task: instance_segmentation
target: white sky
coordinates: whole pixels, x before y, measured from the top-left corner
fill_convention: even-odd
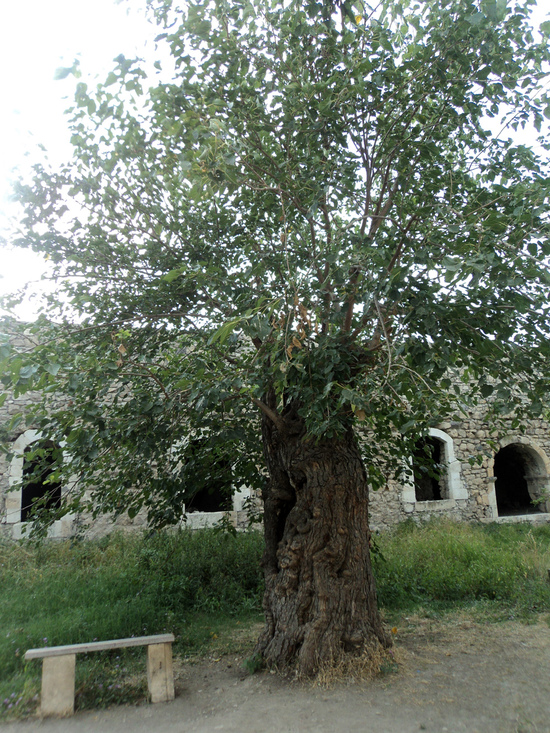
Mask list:
[[[128,57],[152,55],[155,35],[160,31],[145,20],[144,12],[139,12],[145,3],[140,0],[118,4],[113,0],[0,0],[0,237],[9,216],[13,216],[15,209],[9,201],[12,180],[44,154],[37,145],[45,145],[51,163],[62,162],[69,150],[69,138],[62,112],[70,105],[74,88],[74,77],[55,82],[54,75],[57,68],[72,66],[74,59],[79,59],[84,81],[104,79],[113,66],[113,59],[121,53]],[[43,260],[33,253],[23,250],[13,252],[0,248],[0,293],[10,292],[28,282],[39,278],[44,270]],[[17,312],[21,318],[31,318],[32,308],[21,308]]]
[[[128,0],[116,5],[116,0],[0,0],[0,236],[15,208],[9,202],[12,180],[43,155],[37,146],[42,143],[47,149],[51,163],[61,162],[69,152],[68,135],[62,111],[70,105],[74,86],[74,77],[59,81],[54,80],[55,69],[70,66],[78,57],[84,81],[102,80],[111,69],[114,57],[121,53],[128,57],[153,57],[155,36],[159,31],[146,21],[143,11],[145,0]],[[44,271],[44,261],[32,252],[21,250],[14,252],[0,247],[0,293],[12,292],[26,282],[38,280]],[[536,19],[539,23],[548,15],[547,0],[538,0]],[[22,307],[17,310],[18,317],[32,319],[33,307]]]

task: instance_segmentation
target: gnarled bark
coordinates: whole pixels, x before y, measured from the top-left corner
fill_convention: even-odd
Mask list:
[[[264,600],[266,626],[256,646],[268,665],[280,668],[296,667],[299,674],[312,677],[322,666],[339,658],[342,652],[359,653],[372,646],[390,647],[391,641],[384,631],[378,611],[369,551],[368,502],[368,486],[365,472],[356,441],[351,431],[339,437],[317,441],[308,437],[301,420],[296,414],[286,413],[282,430],[265,415],[263,421],[264,450],[271,478],[264,492],[264,523],[266,544],[264,566],[266,586]]]

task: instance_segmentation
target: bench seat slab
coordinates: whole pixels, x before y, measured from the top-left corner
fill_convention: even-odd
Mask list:
[[[148,636],[127,638],[123,639],[103,641],[33,649],[28,650],[25,654],[25,660],[29,660],[54,656],[62,656],[66,655],[116,649],[130,647],[170,642],[174,641],[174,634],[161,634]]]
[[[172,647],[171,643],[162,643],[160,644],[150,644],[147,648],[147,676],[149,696],[152,703],[165,702],[173,700],[175,696],[174,691],[172,656]]]
[[[75,654],[43,658],[42,666],[42,679],[40,712],[42,716],[69,716],[74,714],[75,675]]]

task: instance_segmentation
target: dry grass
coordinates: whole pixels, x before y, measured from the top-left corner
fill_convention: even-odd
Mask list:
[[[323,665],[312,682],[317,686],[328,688],[341,683],[359,683],[372,680],[378,677],[398,672],[403,664],[402,653],[400,649],[386,649],[380,643],[376,642],[364,650],[361,654],[355,655],[343,653],[337,658]]]

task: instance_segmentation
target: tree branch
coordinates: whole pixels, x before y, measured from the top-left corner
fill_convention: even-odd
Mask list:
[[[254,404],[271,420],[280,432],[284,432],[286,428],[285,423],[283,419],[277,412],[273,410],[260,400],[254,397],[250,398]]]

